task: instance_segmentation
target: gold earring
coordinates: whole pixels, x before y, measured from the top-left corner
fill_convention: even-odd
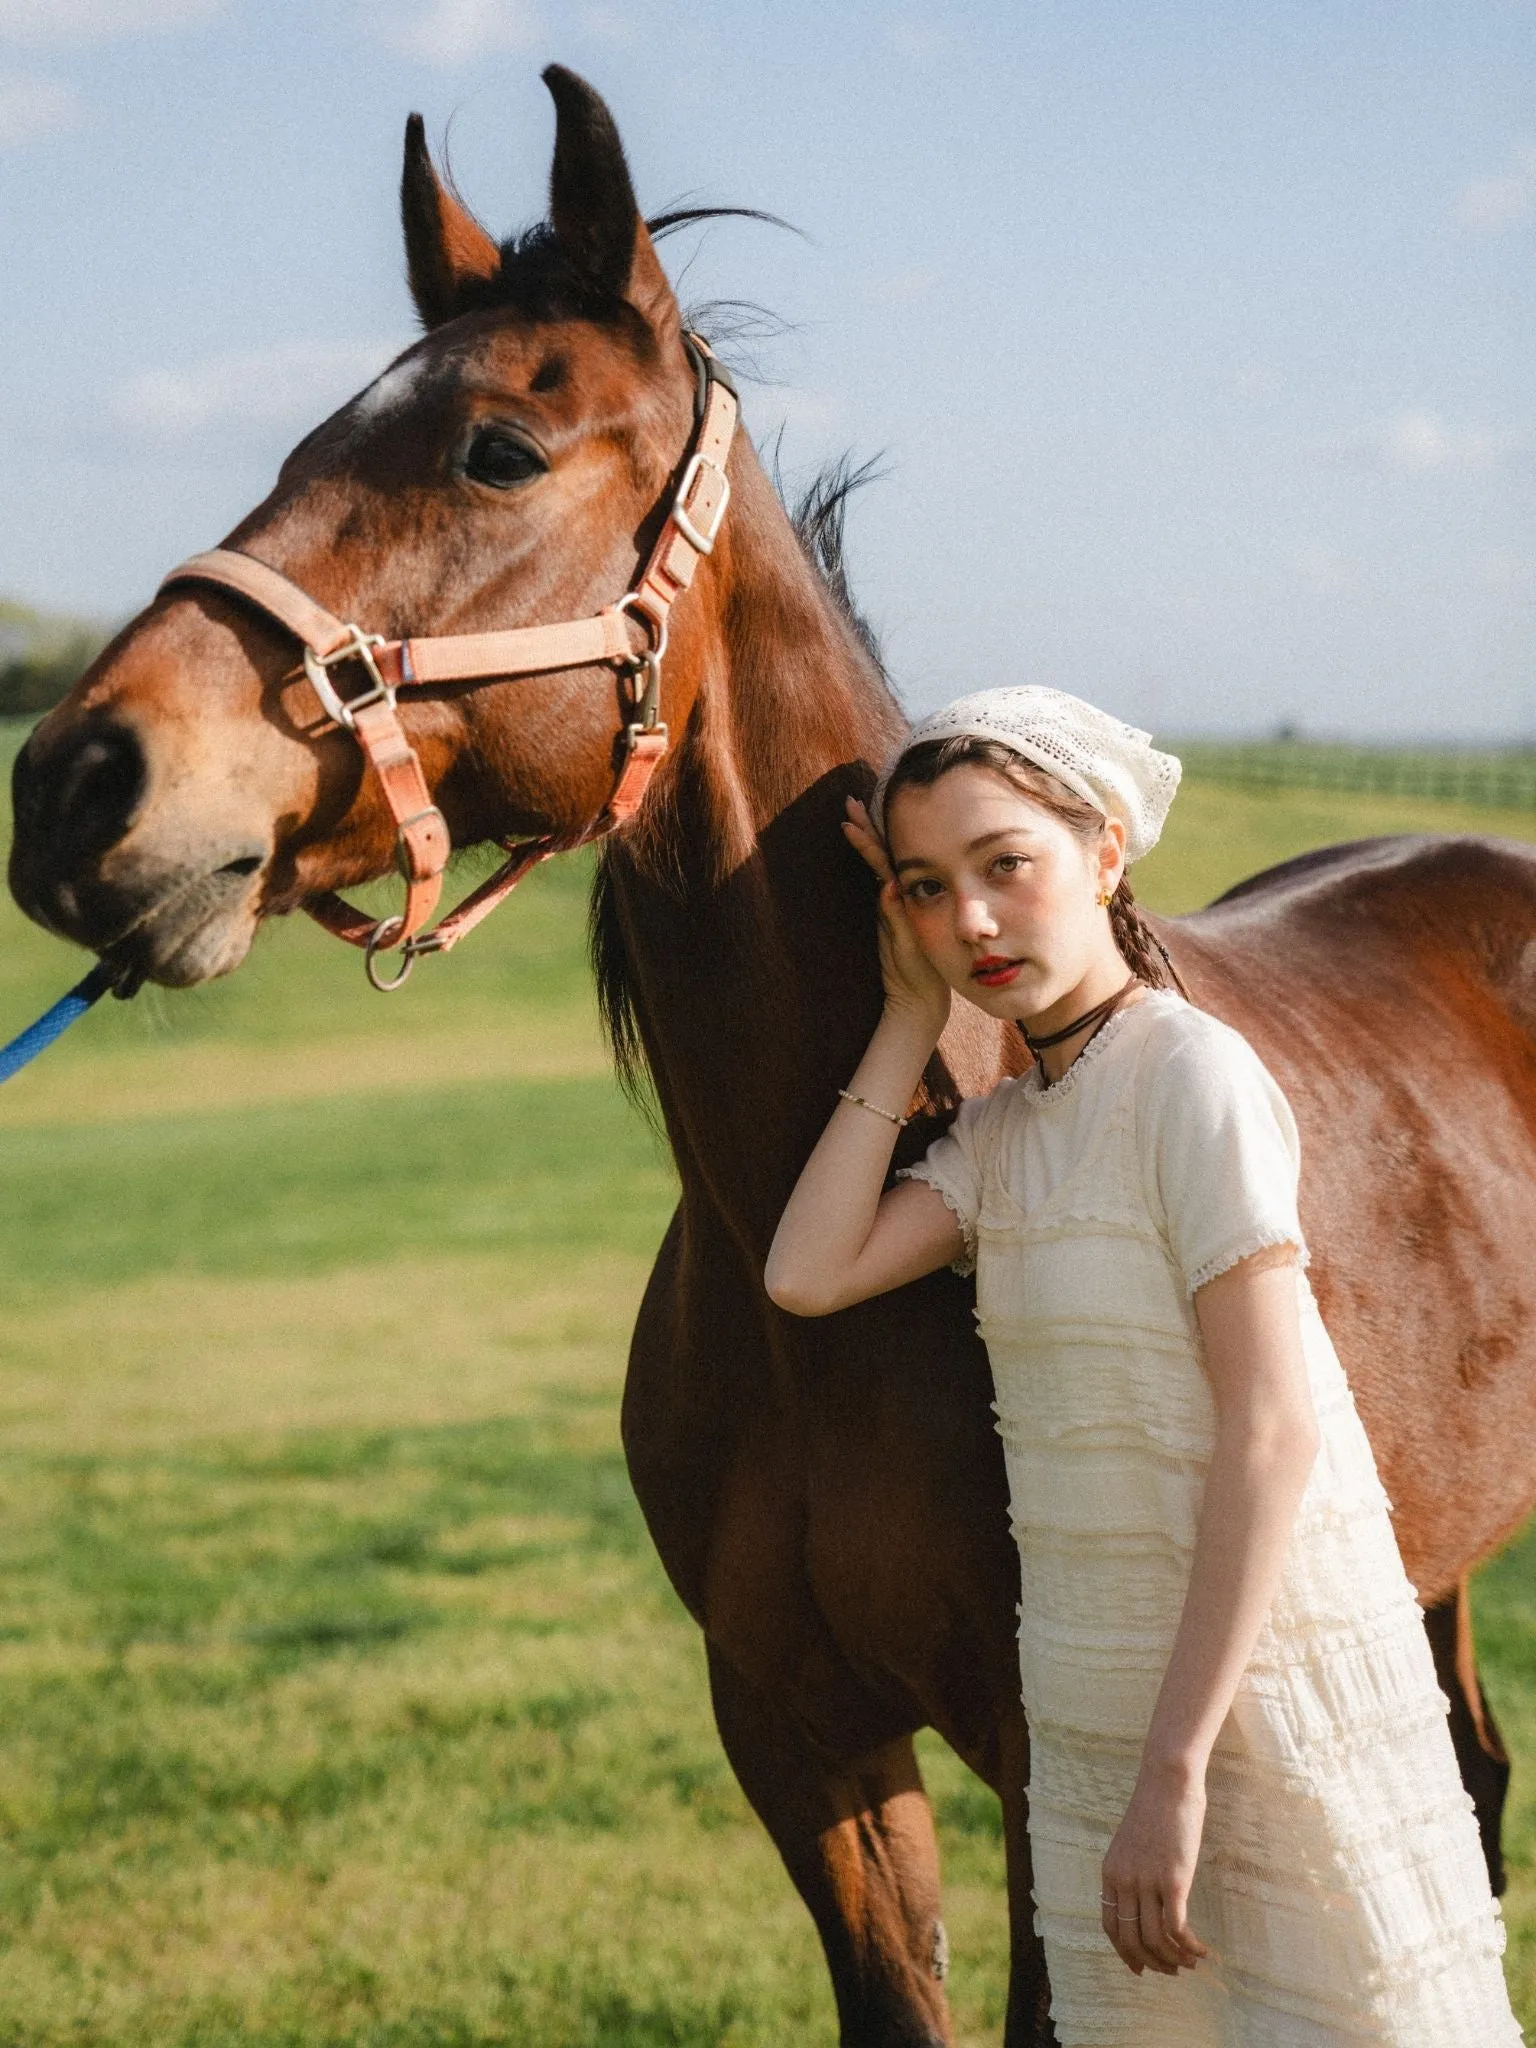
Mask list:
[[[1112,893],[1108,891],[1101,891],[1096,899],[1099,907],[1108,908],[1112,902]]]

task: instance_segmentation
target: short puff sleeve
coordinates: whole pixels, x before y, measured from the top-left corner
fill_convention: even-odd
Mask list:
[[[965,1099],[949,1129],[931,1144],[921,1161],[898,1171],[896,1178],[922,1181],[937,1191],[956,1218],[965,1246],[962,1257],[953,1262],[953,1270],[964,1277],[975,1273],[977,1252],[977,1222],[981,1205],[984,1154],[992,1121],[993,1095]]]
[[[1308,1258],[1298,1212],[1300,1145],[1294,1117],[1282,1091],[1244,1037],[1202,1012],[1185,1010],[1174,1043],[1147,1046],[1140,1105],[1143,1170],[1175,1264],[1189,1295],[1254,1252],[1281,1245],[1293,1245],[1303,1266]]]

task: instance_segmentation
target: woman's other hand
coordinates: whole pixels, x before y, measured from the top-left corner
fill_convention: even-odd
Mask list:
[[[862,803],[850,796],[843,828],[846,838],[881,880],[879,903],[879,952],[887,1008],[909,1017],[931,1033],[931,1043],[936,1044],[948,1020],[952,992],[920,947],[908,919],[900,885],[892,872],[886,850]]]
[[[1175,1976],[1181,1968],[1191,1969],[1209,1952],[1189,1927],[1188,1906],[1204,1823],[1206,1801],[1203,1783],[1193,1777],[1161,1779],[1142,1774],[1102,1865],[1101,1906],[1103,1931],[1127,1966],[1138,1976],[1145,1970]]]
[[[845,806],[847,815],[842,828],[850,843],[884,884],[894,879],[886,849],[869,816],[867,807],[856,798],[848,797]]]

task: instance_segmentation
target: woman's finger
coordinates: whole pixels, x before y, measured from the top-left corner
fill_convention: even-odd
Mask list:
[[[887,879],[881,885],[878,901],[879,914],[885,937],[890,946],[911,950],[915,948],[915,942],[907,920],[900,885],[893,879]]]
[[[1169,1936],[1166,1928],[1161,1893],[1157,1888],[1149,1887],[1141,1890],[1138,1909],[1138,1933],[1143,1948],[1149,1959],[1149,1966],[1161,1974],[1176,1975],[1182,1961],[1181,1951]]]
[[[1184,1967],[1193,1968],[1198,1961],[1208,1957],[1209,1950],[1193,1931],[1188,1922],[1188,1887],[1172,1889],[1165,1900],[1164,1923],[1169,1938],[1179,1951]]]
[[[866,807],[856,798],[846,798],[846,815],[842,828],[849,841],[883,881],[891,879],[891,869],[884,845],[871,823]]]
[[[1121,1893],[1116,1908],[1117,1939],[1116,1945],[1123,1959],[1135,1974],[1139,1975],[1153,1965],[1141,1939],[1139,1905],[1135,1893]]]
[[[1101,1926],[1109,1943],[1122,1960],[1139,1975],[1139,1971],[1124,1947],[1124,1933],[1119,1923],[1117,1905],[1115,1899],[1103,1899],[1101,1903]]]
[[[852,820],[844,819],[841,828],[845,837],[854,849],[882,881],[890,880],[891,873],[885,852],[879,841],[856,825]]]

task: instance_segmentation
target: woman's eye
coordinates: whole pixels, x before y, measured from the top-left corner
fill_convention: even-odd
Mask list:
[[[503,427],[487,426],[476,431],[462,460],[465,474],[476,481],[498,489],[509,489],[529,481],[545,472],[547,465],[537,450],[527,440]]]
[[[995,870],[1007,874],[1019,873],[1027,864],[1027,857],[1017,853],[1006,853],[998,856],[994,863]]]
[[[908,901],[920,903],[932,902],[941,891],[941,885],[931,879],[921,879],[905,885],[903,893]]]

